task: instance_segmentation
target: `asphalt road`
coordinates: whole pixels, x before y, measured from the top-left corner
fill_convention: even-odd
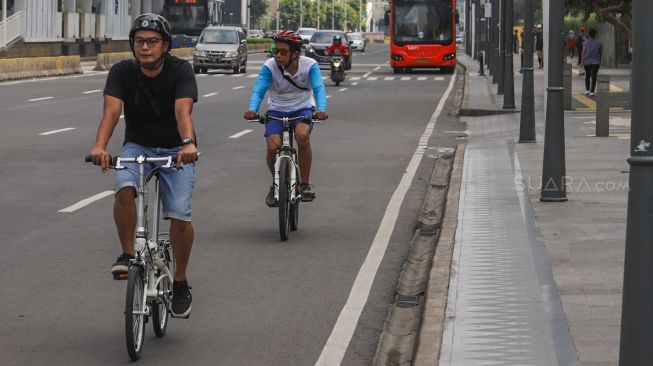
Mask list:
[[[322,353],[384,218],[389,203],[452,76],[434,72],[394,75],[387,63],[389,52],[386,45],[372,45],[367,53],[354,55],[354,67],[339,88],[326,79],[330,118],[326,125],[317,127],[312,136],[314,156],[311,182],[316,185],[317,200],[300,206],[300,229],[282,243],[277,232],[277,211],[263,206],[270,179],[265,167],[263,127],[242,120],[255,75],[264,61],[264,55],[250,55],[247,75],[237,76],[217,72],[197,77],[201,97],[192,112],[202,156],[197,168],[192,215],[196,233],[190,268],[190,282],[194,299],[192,316],[187,320],[171,319],[166,337],[157,340],[148,323],[142,365],[314,365]],[[73,212],[58,212],[84,199],[113,189],[113,173],[102,174],[97,168],[82,162],[93,145],[101,111],[105,71],[81,76],[0,83],[0,157],[0,216],[0,365],[64,365],[129,364],[125,347],[123,314],[125,282],[111,280],[109,269],[120,250],[113,222],[111,194]],[[365,305],[341,364],[345,365],[370,365],[427,186],[436,156],[455,144],[456,131],[433,134],[404,199],[391,237],[368,296],[361,292]],[[110,144],[110,151],[119,152],[124,128],[120,123]],[[439,129],[455,120],[446,116],[450,103],[446,103]]]

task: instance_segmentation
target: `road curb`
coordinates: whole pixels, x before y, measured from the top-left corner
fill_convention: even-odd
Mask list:
[[[446,200],[446,205],[440,233],[430,271],[421,326],[417,340],[417,344],[413,366],[438,366],[443,334],[451,265],[458,217],[458,209],[463,166],[466,144],[459,144],[456,149]]]

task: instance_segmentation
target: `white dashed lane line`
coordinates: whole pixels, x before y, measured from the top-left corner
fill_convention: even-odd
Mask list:
[[[331,95],[327,95],[327,99],[332,97],[331,96]]]
[[[362,76],[364,77],[362,78],[367,78],[371,73],[372,72],[368,72]]]
[[[99,89],[95,89],[97,90],[91,90],[82,92],[83,94],[87,94],[96,93],[102,91]]]
[[[234,90],[242,89],[246,87],[244,86],[237,86],[232,88]]]
[[[82,200],[69,207],[59,210],[58,212],[68,213],[73,212],[90,204],[96,201],[113,194],[115,192],[113,191],[105,191],[90,197]]]
[[[339,89],[339,92],[347,91],[349,89],[347,88],[343,88]]]
[[[40,133],[38,134],[43,136],[58,133],[73,130],[75,130],[75,128],[69,127],[70,128],[66,128],[55,130]]]
[[[358,82],[354,82],[350,85],[354,86],[358,85]]]
[[[211,93],[209,93],[202,96],[205,98],[210,97],[218,94],[217,92],[213,92]]]
[[[40,101],[45,100],[51,99],[55,98],[53,97],[49,96],[51,97],[46,97],[30,99],[27,101],[32,102]]]
[[[248,129],[246,130],[244,130],[231,136],[228,137],[231,139],[235,139],[245,135],[253,131],[254,130]]]
[[[377,71],[381,68],[379,67],[377,67],[373,70],[376,71]]]

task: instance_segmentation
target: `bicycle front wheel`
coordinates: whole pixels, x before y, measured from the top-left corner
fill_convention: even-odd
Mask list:
[[[279,223],[280,237],[282,241],[287,241],[290,229],[290,208],[291,204],[290,199],[290,172],[288,159],[282,159],[280,164],[279,177],[279,200],[278,204],[279,210]]]
[[[128,277],[125,312],[125,325],[127,349],[131,360],[136,361],[141,357],[143,346],[145,323],[145,310],[143,269],[139,266],[135,266],[130,267]]]

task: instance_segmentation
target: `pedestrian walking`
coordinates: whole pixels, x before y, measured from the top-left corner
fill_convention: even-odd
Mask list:
[[[535,35],[535,46],[538,59],[539,67],[539,69],[542,69],[544,65],[543,50],[543,29],[541,24],[538,24],[536,28]]]
[[[576,38],[576,46],[578,58],[578,62],[577,64],[579,67],[582,63],[582,58],[583,44],[585,40],[586,36],[585,32],[586,30],[584,26],[579,27],[579,32]]]
[[[576,41],[574,31],[570,30],[568,34],[568,37],[566,42],[567,46],[567,52],[569,57],[572,58],[575,56],[576,45]]]
[[[594,95],[597,79],[598,71],[600,67],[602,55],[602,43],[596,39],[597,31],[594,29],[589,29],[589,38],[585,40],[583,48],[582,60],[585,70],[585,83],[586,89],[585,94],[590,96]]]

